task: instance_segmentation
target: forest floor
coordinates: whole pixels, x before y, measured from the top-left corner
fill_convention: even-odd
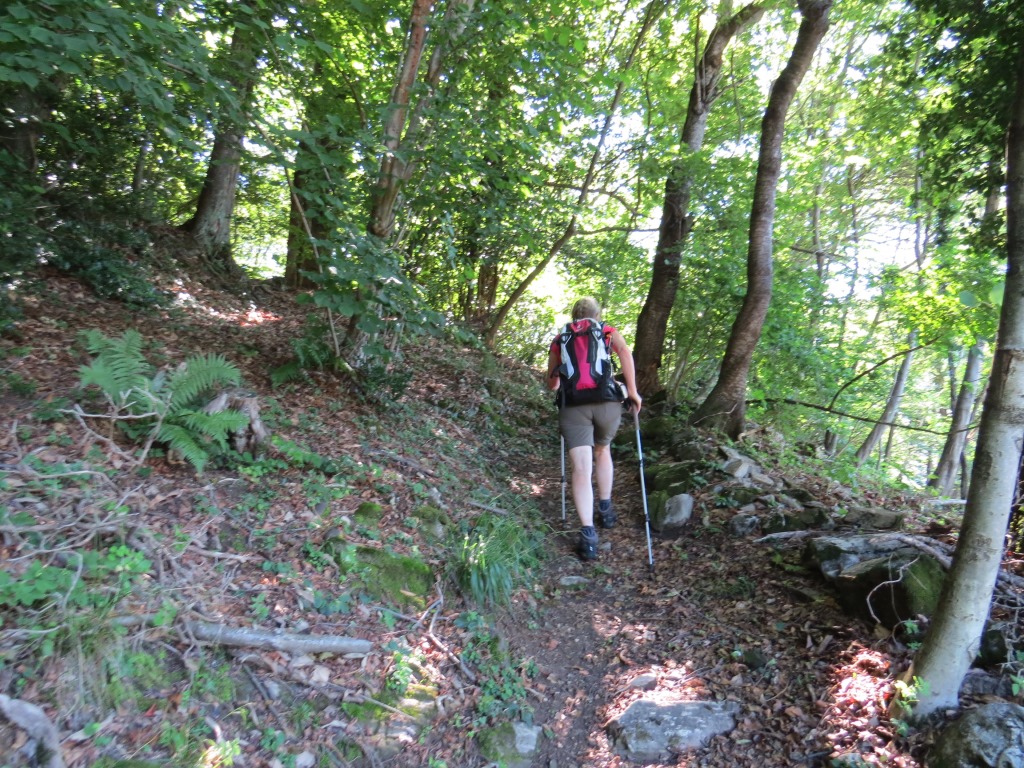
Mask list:
[[[175,307],[144,312],[97,298],[73,280],[52,274],[18,288],[23,317],[0,340],[0,502],[33,518],[1,519],[0,562],[15,575],[33,558],[59,563],[74,546],[109,551],[119,541],[145,552],[150,567],[143,584],[95,614],[64,603],[57,623],[38,601],[0,605],[0,692],[41,705],[62,734],[66,765],[85,768],[104,756],[166,760],[177,766],[228,764],[216,746],[234,740],[236,764],[254,766],[383,765],[461,768],[487,765],[471,738],[498,709],[544,728],[533,766],[628,767],[605,727],[636,698],[734,700],[742,708],[735,731],[662,764],[729,767],[824,766],[844,754],[849,764],[920,766],[929,733],[903,731],[885,715],[891,682],[908,663],[908,650],[898,639],[841,614],[828,585],[802,567],[797,548],[778,549],[729,535],[725,521],[734,511],[714,506],[713,489],[695,490],[703,518],[679,538],[653,540],[653,570],[649,565],[635,450],[617,455],[617,528],[602,532],[600,560],[583,563],[574,554],[576,524],[561,519],[559,444],[546,396],[537,397],[536,373],[506,361],[484,372],[476,353],[436,340],[407,345],[412,380],[397,399],[326,374],[273,391],[267,371],[288,359],[291,340],[301,335],[305,312],[287,293],[263,290],[244,298],[179,282]],[[78,370],[87,359],[76,339],[88,327],[113,337],[135,327],[167,365],[199,352],[221,352],[240,368],[273,431],[346,468],[331,475],[253,461],[248,471],[215,467],[198,477],[189,466],[152,456],[143,467],[56,409],[80,397]],[[534,578],[503,608],[474,605],[444,577],[424,604],[392,607],[345,593],[326,547],[338,525],[360,546],[424,552],[438,574],[446,574],[445,552],[430,545],[409,518],[415,506],[430,502],[447,510],[457,523],[470,526],[484,512],[516,517],[539,532],[544,559]],[[352,707],[380,701],[412,658],[415,675],[436,688],[440,714],[394,757],[382,756]],[[187,620],[368,639],[372,653],[313,657],[281,650],[223,649],[200,642],[182,627]],[[384,514],[375,531],[349,525],[357,506],[367,500],[380,504]],[[144,627],[129,619],[158,611],[170,601],[178,623]],[[800,477],[826,501],[838,486],[824,478]],[[0,728],[0,743],[12,756],[25,737]],[[140,669],[147,653],[179,673]],[[134,693],[112,689],[118,675],[140,681]],[[69,473],[100,473],[102,482],[63,482]],[[907,496],[871,501],[918,509]],[[46,646],[32,632],[64,639]],[[631,683],[650,674],[644,691]]]

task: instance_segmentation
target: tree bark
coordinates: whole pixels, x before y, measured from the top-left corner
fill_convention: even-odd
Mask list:
[[[735,440],[743,430],[746,408],[745,399],[748,373],[771,300],[773,276],[772,237],[777,189],[782,163],[782,146],[787,112],[829,26],[828,16],[833,0],[800,0],[799,5],[803,18],[790,59],[773,86],[761,128],[761,141],[750,223],[747,265],[747,292],[732,328],[717,382],[708,397],[691,416],[691,424],[718,429]]]
[[[978,342],[969,349],[963,380],[954,405],[949,432],[933,476],[928,479],[928,487],[934,488],[943,496],[949,496],[952,491],[966,443],[967,431],[973,409],[981,375],[982,343]]]
[[[313,282],[305,273],[318,271],[319,267],[314,241],[326,239],[328,230],[318,206],[310,202],[318,195],[318,186],[314,181],[323,170],[315,150],[303,141],[297,146],[295,165],[291,187],[288,236],[284,280],[288,287],[296,289],[312,288]]]
[[[12,85],[0,91],[0,99],[5,107],[0,115],[0,147],[16,159],[24,170],[34,173],[38,166],[36,147],[43,131],[43,125],[50,117],[57,106],[64,87],[65,76],[60,75],[49,78],[34,89],[24,85]]]
[[[404,58],[391,94],[389,116],[384,128],[383,142],[386,152],[382,160],[374,195],[368,228],[369,233],[387,241],[393,232],[395,220],[395,208],[405,172],[409,166],[408,162],[402,163],[397,156],[400,147],[410,105],[412,91],[425,49],[427,36],[427,22],[433,4],[432,0],[414,0],[410,17],[409,39]]]
[[[690,201],[696,173],[691,160],[703,147],[709,112],[720,94],[718,84],[721,76],[724,51],[733,37],[760,19],[765,11],[760,5],[750,4],[712,30],[696,69],[680,141],[685,154],[674,162],[666,179],[664,201],[658,241],[653,260],[652,276],[648,295],[639,316],[633,353],[637,371],[637,386],[642,395],[650,395],[660,390],[659,372],[668,322],[678,289],[682,252],[693,225],[693,218],[689,213]]]
[[[977,652],[983,627],[987,618],[1002,557],[1005,532],[1015,495],[1018,469],[1024,444],[1024,55],[1019,56],[1007,151],[1007,261],[1006,285],[990,382],[983,409],[969,494],[954,559],[954,567],[946,583],[933,624],[904,680],[924,682],[916,687],[916,702],[901,696],[894,700],[894,710],[919,720],[940,709],[957,706],[961,683]]]
[[[908,347],[912,350],[904,356],[896,376],[882,415],[879,420],[856,452],[856,467],[862,467],[880,440],[887,426],[893,424],[908,378],[916,344],[917,331],[913,331],[908,338]]]
[[[257,42],[257,31],[248,25],[234,28],[228,59],[232,74],[229,79],[235,85],[238,114],[229,114],[233,111],[229,106],[221,117],[217,128],[204,182],[193,217],[181,227],[193,235],[214,270],[236,277],[241,273],[231,257],[231,228],[243,148],[245,114],[250,104],[256,76],[256,66],[260,48]]]

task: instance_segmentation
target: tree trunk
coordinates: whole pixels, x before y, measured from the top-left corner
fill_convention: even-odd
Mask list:
[[[661,389],[658,372],[663,354],[667,326],[678,288],[682,251],[693,225],[693,218],[689,214],[690,200],[696,172],[691,159],[702,149],[710,109],[721,92],[718,87],[724,51],[733,37],[760,19],[764,11],[760,5],[752,4],[745,7],[725,22],[717,25],[711,33],[702,56],[697,64],[680,142],[686,150],[684,156],[674,162],[667,177],[659,237],[653,261],[652,276],[648,295],[638,318],[636,341],[633,352],[637,371],[637,387],[642,394],[649,395]]]
[[[322,174],[321,164],[316,152],[303,140],[296,149],[295,169],[292,179],[290,202],[289,223],[284,280],[288,288],[303,289],[312,287],[313,283],[305,273],[319,271],[315,241],[326,239],[328,229],[316,204],[311,204],[312,199],[319,196],[315,179]]]
[[[950,496],[960,466],[966,442],[967,431],[974,405],[981,373],[982,343],[978,342],[969,349],[963,381],[954,405],[950,427],[942,452],[933,476],[929,478],[928,487],[934,488],[943,496]]]
[[[395,221],[395,207],[409,162],[402,163],[397,157],[406,123],[412,91],[425,49],[427,36],[427,21],[433,4],[432,0],[414,0],[410,18],[409,40],[403,61],[390,98],[390,113],[384,128],[383,144],[387,151],[382,160],[374,195],[368,228],[369,233],[387,241],[393,232]]]
[[[35,172],[37,165],[36,147],[42,134],[43,124],[49,118],[57,104],[63,85],[61,76],[44,83],[33,90],[24,85],[11,85],[0,92],[0,99],[4,107],[0,116],[0,147],[19,161],[20,166],[30,172]]]
[[[404,57],[390,99],[390,111],[384,127],[383,144],[385,148],[372,198],[367,230],[369,235],[378,239],[384,248],[392,247],[399,199],[403,188],[419,164],[418,154],[427,132],[422,126],[423,113],[435,94],[443,73],[442,65],[450,46],[465,30],[465,19],[456,23],[456,16],[473,11],[475,0],[450,0],[445,15],[447,36],[436,42],[422,81],[426,87],[426,92],[413,107],[411,99],[427,43],[427,25],[434,3],[430,0],[413,0],[408,41]],[[370,336],[359,328],[362,316],[357,312],[349,317],[347,337],[348,356],[351,363],[359,367],[364,361],[364,348]]]
[[[531,284],[546,268],[553,259],[572,238],[575,234],[579,218],[574,212],[565,229],[539,264],[535,266],[513,291],[497,311],[493,319],[484,334],[484,344],[492,350],[496,342],[498,332],[506,317]],[[610,106],[605,116],[598,142],[591,156],[588,168],[577,199],[577,209],[584,209],[596,174],[598,161],[601,157],[616,111],[621,100],[625,82],[621,78],[618,83]],[[624,76],[631,69],[635,59],[655,21],[665,6],[661,0],[652,0],[645,10],[644,21],[634,41],[628,56],[621,66],[620,74]]]
[[[908,339],[909,352],[904,356],[899,369],[882,415],[856,453],[856,467],[862,467],[880,440],[885,431],[886,427],[894,423],[908,378],[916,344],[917,331],[913,331]]]
[[[905,679],[926,683],[916,687],[916,703],[902,696],[893,702],[898,713],[910,710],[914,718],[924,718],[935,711],[956,706],[962,681],[977,652],[983,627],[987,618],[1002,557],[1005,532],[1014,499],[1024,439],[1024,55],[1020,55],[1007,149],[1007,268],[1005,296],[1001,312],[996,351],[981,420],[970,489],[952,568],[946,583],[933,624]]]
[[[245,114],[250,104],[256,76],[256,66],[260,48],[257,42],[257,32],[251,25],[234,29],[227,62],[232,72],[230,79],[235,88],[239,114],[230,114],[233,108],[227,107],[218,124],[204,182],[194,215],[181,227],[192,234],[214,269],[235,277],[240,276],[240,271],[231,256],[231,228],[243,148]]]
[[[708,397],[691,417],[691,423],[720,430],[735,440],[743,430],[746,409],[745,398],[749,370],[771,300],[773,275],[772,240],[776,196],[782,161],[782,146],[787,112],[802,80],[810,66],[815,52],[829,26],[828,16],[833,0],[800,0],[799,6],[803,17],[794,48],[788,63],[773,86],[761,127],[761,142],[751,215],[747,267],[747,293],[732,328],[717,382]]]

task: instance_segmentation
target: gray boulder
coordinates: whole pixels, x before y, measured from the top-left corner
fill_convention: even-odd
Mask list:
[[[694,485],[694,476],[699,473],[701,466],[693,462],[671,462],[651,465],[645,468],[644,478],[647,492],[668,490],[678,486],[682,486],[678,492],[692,489]]]
[[[855,505],[849,505],[846,515],[842,519],[842,523],[870,529],[892,530],[901,528],[905,516],[904,512],[874,507]]]
[[[671,495],[668,491],[660,490],[648,495],[648,510],[651,528],[656,531],[667,534],[678,533],[689,520],[692,515],[694,503],[693,497],[688,494],[683,493]]]
[[[740,513],[733,516],[729,522],[729,530],[732,535],[738,537],[744,537],[752,535],[759,532],[761,528],[761,520],[757,515]]]
[[[883,626],[893,629],[903,621],[920,616],[931,617],[937,607],[945,577],[945,571],[935,559],[923,553],[912,555],[894,555],[866,560],[844,570],[835,581],[841,602],[848,611],[867,620],[876,621]]]
[[[740,705],[734,702],[718,702],[698,701],[667,704],[642,699],[633,703],[620,717],[609,724],[608,729],[618,748],[628,760],[651,761],[668,758],[677,753],[703,745],[713,736],[733,730]]]
[[[542,730],[539,726],[531,726],[519,721],[512,723],[506,722],[477,732],[477,738],[481,754],[488,760],[508,768],[530,768],[538,746],[539,737]]]
[[[995,702],[970,711],[942,732],[928,756],[929,768],[1010,768],[1024,765],[1024,707],[1004,702]]]
[[[828,581],[835,585],[841,602],[846,610],[869,621],[877,621],[885,627],[893,628],[903,621],[920,616],[931,617],[937,605],[945,577],[944,568],[932,557],[895,539],[882,536],[855,536],[845,537],[827,536],[809,541],[804,552],[805,564],[819,569]]]

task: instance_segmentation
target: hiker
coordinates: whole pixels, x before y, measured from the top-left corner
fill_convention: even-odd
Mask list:
[[[567,445],[572,467],[572,495],[581,524],[578,551],[584,560],[596,560],[598,541],[594,520],[603,528],[612,528],[618,519],[611,502],[613,479],[613,464],[609,445],[620,424],[624,399],[630,401],[630,408],[639,413],[642,400],[636,389],[635,367],[631,351],[618,330],[599,321],[601,309],[596,300],[586,297],[578,300],[572,308],[572,321],[550,346],[547,381],[548,389],[558,392],[560,430]],[[619,384],[611,376],[609,349],[618,357],[625,381],[625,399]],[[595,472],[598,490],[598,508],[595,516],[592,477]]]

